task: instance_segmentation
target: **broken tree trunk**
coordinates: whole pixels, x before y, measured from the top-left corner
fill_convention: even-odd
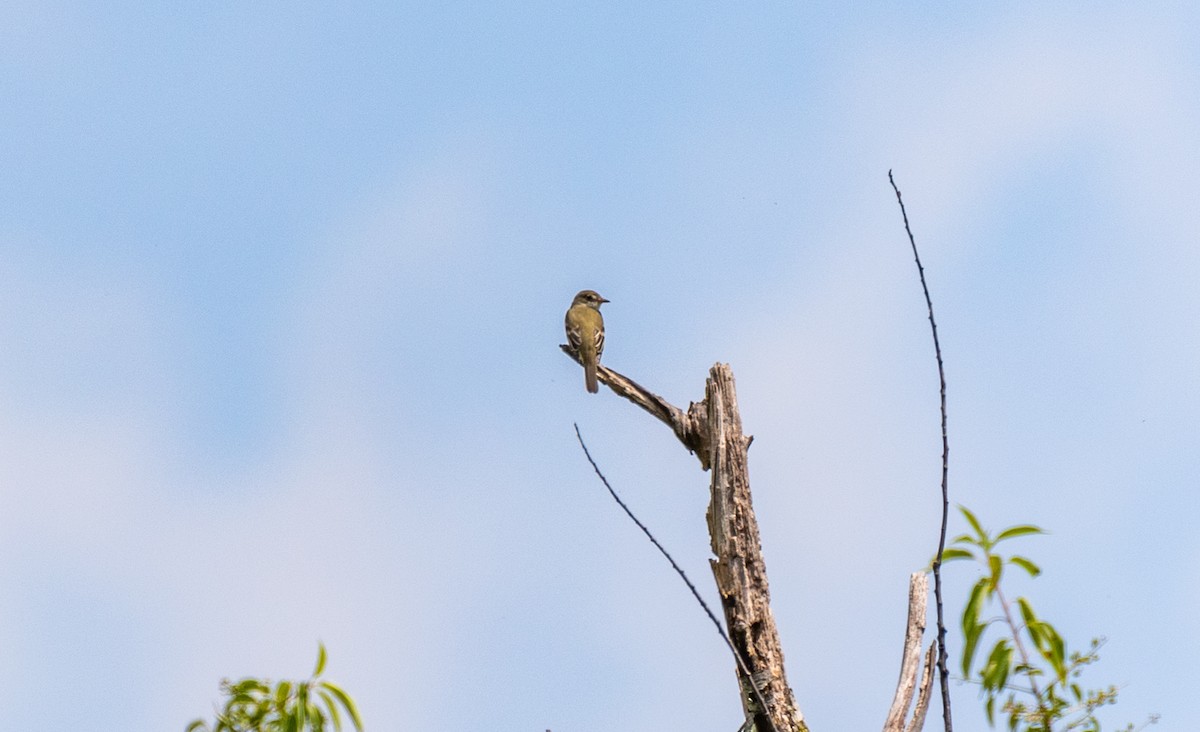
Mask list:
[[[703,402],[690,404],[686,412],[615,371],[601,365],[597,373],[599,381],[669,426],[685,447],[699,459],[702,469],[711,472],[710,499],[707,517],[713,555],[710,563],[722,603],[729,640],[741,660],[737,670],[741,698],[747,721],[744,732],[809,732],[786,677],[782,649],[771,608],[767,576],[749,487],[747,453],[752,438],[743,434],[732,371],[727,364],[717,363],[710,369]],[[928,582],[924,571],[910,577],[909,616],[900,679],[883,732],[919,732],[923,726],[932,684],[933,646],[926,656],[922,674],[920,660]],[[561,347],[568,355],[578,360],[566,345]]]
[[[698,457],[703,470],[711,470],[711,496],[707,515],[714,558],[710,562],[720,596],[730,641],[754,681],[738,670],[743,708],[757,732],[807,732],[808,728],[786,678],[782,650],[770,605],[769,588],[757,522],[753,511],[747,469],[747,449],[752,439],[743,435],[732,372],[728,365],[718,363],[710,369],[705,398],[700,404],[692,403],[685,412],[604,365],[598,368],[598,379],[619,395],[631,401],[671,427],[686,448]],[[756,686],[768,708],[760,709],[753,690]]]
[[[910,575],[908,618],[900,675],[893,701],[882,732],[918,732],[922,729],[928,708],[934,676],[935,653],[937,646],[936,640],[930,645],[922,667],[920,662],[926,615],[928,592],[928,574],[923,571]],[[916,694],[916,702],[909,717],[908,711]]]
[[[770,605],[769,589],[757,522],[752,505],[748,476],[747,450],[752,439],[743,435],[732,372],[727,364],[716,364],[710,371],[704,404],[709,464],[712,472],[710,503],[707,516],[714,559],[710,562],[725,613],[727,630],[735,647],[751,670],[768,707],[768,712],[777,730],[808,730],[785,675],[782,649]],[[744,701],[753,701],[753,697],[743,694]],[[755,722],[760,731],[766,727]]]

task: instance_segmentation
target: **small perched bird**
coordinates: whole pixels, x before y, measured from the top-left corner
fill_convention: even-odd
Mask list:
[[[600,310],[600,305],[609,301],[592,290],[582,290],[575,297],[565,316],[565,328],[569,346],[578,357],[584,367],[586,388],[589,393],[598,392],[597,369],[603,349],[605,333],[603,320]]]

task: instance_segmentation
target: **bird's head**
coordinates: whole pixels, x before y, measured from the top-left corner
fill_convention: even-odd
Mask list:
[[[584,305],[599,310],[602,303],[610,302],[593,290],[581,290],[575,297],[571,306],[580,305]]]

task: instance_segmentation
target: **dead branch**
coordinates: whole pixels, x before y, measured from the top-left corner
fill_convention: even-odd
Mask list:
[[[808,728],[787,683],[781,646],[769,601],[769,590],[757,523],[752,507],[747,468],[747,450],[751,439],[743,435],[732,372],[726,363],[711,367],[703,402],[690,404],[686,413],[616,371],[601,365],[597,378],[615,393],[639,406],[670,427],[686,448],[699,458],[703,470],[711,470],[710,503],[707,516],[714,558],[710,562],[723,607],[729,638],[740,660],[738,674],[743,707],[754,728],[762,732],[772,729],[782,732],[807,732]],[[563,351],[574,357],[565,345]],[[742,667],[750,671],[748,679]]]
[[[706,416],[702,405],[690,404],[686,413],[627,377],[601,364],[597,368],[598,380],[610,388],[613,392],[638,406],[671,428],[690,453],[697,455],[704,471],[709,469],[708,454],[704,424]],[[578,356],[565,344],[559,348],[578,363]]]
[[[900,675],[893,702],[882,732],[916,732],[922,728],[927,710],[934,676],[933,669],[936,641],[931,645],[921,668],[921,646],[925,629],[928,591],[928,576],[924,571],[910,575],[908,617]],[[918,696],[911,720],[906,727],[904,721],[915,692]],[[918,690],[918,668],[923,669]]]

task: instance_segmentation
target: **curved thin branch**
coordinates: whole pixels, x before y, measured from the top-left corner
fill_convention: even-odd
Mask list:
[[[945,647],[946,629],[944,620],[942,584],[940,569],[946,540],[948,517],[948,443],[945,372],[933,307],[923,268],[909,223],[900,191],[890,169],[888,176],[900,207],[906,231],[918,270],[927,307],[934,345],[939,377],[942,445],[942,476],[941,481],[942,511],[940,531],[937,553],[932,565],[935,582],[935,590],[937,617],[938,667],[939,671],[945,732],[952,732],[951,706],[948,683],[949,674],[947,666],[948,655]]]
[[[636,516],[615,491],[592,457],[581,435],[578,424],[574,424],[577,439],[588,461],[614,500],[625,513],[647,537],[658,551],[663,555],[688,588],[694,598],[704,611],[731,652],[744,679],[749,679],[747,693],[754,698],[756,709],[766,711],[768,707],[759,684],[717,618],[684,571],[652,533]],[[763,716],[771,732],[778,732],[768,714]]]

